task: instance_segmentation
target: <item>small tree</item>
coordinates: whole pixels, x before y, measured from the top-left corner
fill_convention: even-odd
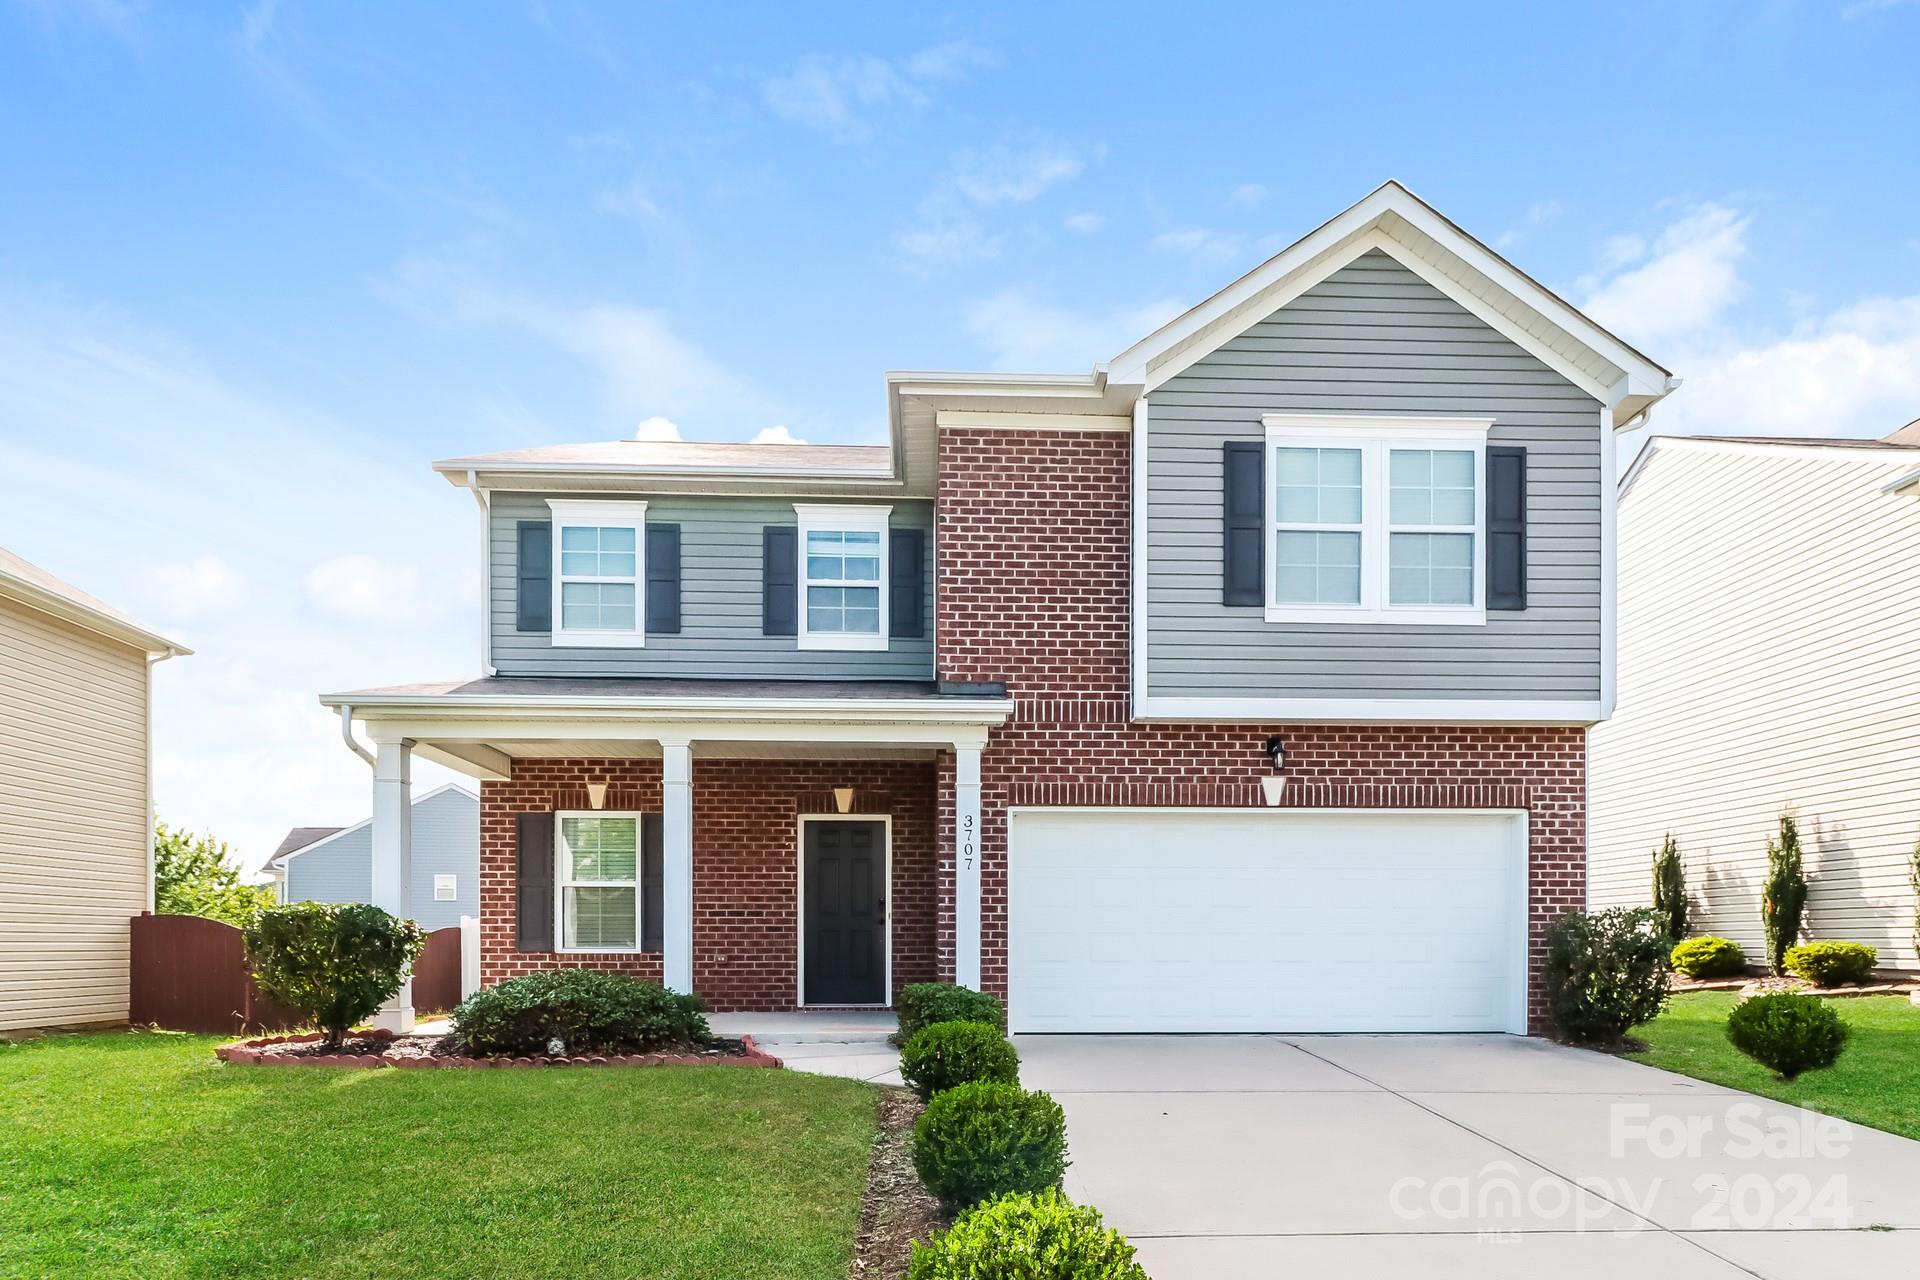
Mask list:
[[[1684,869],[1676,839],[1668,832],[1661,848],[1655,855],[1653,865],[1653,908],[1658,915],[1670,941],[1677,944],[1687,936],[1688,903]]]
[[[244,928],[257,913],[275,904],[271,886],[245,884],[226,844],[209,835],[197,835],[156,822],[153,846],[155,909],[158,914],[203,916]]]
[[[371,1015],[396,994],[425,943],[426,934],[414,921],[398,919],[370,904],[327,904],[303,902],[262,911],[245,930],[247,960],[256,982],[268,995],[300,1012],[323,1030],[328,1047],[338,1047],[353,1024]]]
[[[1808,889],[1802,866],[1802,857],[1796,822],[1789,813],[1780,818],[1778,839],[1768,841],[1768,873],[1762,896],[1763,923],[1771,971],[1777,975],[1783,973],[1785,953],[1798,942]]]

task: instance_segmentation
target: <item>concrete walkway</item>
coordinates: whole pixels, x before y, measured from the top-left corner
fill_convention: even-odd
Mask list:
[[[1066,1190],[1133,1238],[1154,1280],[1275,1276],[1576,1277],[1633,1275],[1798,1280],[1920,1273],[1920,1144],[1603,1055],[1507,1036],[1097,1037],[1018,1037],[1024,1084],[1051,1092],[1066,1108],[1072,1161]]]
[[[887,1041],[898,1025],[893,1013],[875,1011],[810,1011],[780,1014],[709,1014],[709,1026],[718,1036],[737,1037],[751,1033],[760,1047],[782,1059],[786,1068],[815,1074],[841,1076],[878,1084],[901,1086],[898,1052]]]

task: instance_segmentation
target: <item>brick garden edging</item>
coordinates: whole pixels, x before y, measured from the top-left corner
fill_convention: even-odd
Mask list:
[[[235,1065],[426,1068],[580,1067],[616,1066],[637,1067],[681,1065],[783,1068],[782,1060],[761,1050],[750,1035],[742,1037],[743,1055],[717,1056],[706,1054],[662,1053],[562,1057],[538,1056],[474,1058],[452,1054],[331,1054],[296,1056],[263,1052],[270,1046],[316,1042],[324,1037],[318,1032],[298,1035],[263,1037],[229,1043],[214,1050],[218,1060]],[[360,1035],[359,1039],[394,1039],[392,1033],[377,1031]]]

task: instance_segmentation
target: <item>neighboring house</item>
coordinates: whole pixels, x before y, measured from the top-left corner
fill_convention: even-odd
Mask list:
[[[1695,931],[1732,937],[1756,961],[1765,955],[1759,896],[1767,869],[1766,848],[1785,809],[1796,814],[1811,884],[1806,919],[1809,936],[1864,942],[1879,948],[1883,967],[1920,968],[1913,941],[1915,902],[1908,867],[1920,827],[1920,432],[1918,423],[1881,441],[1656,437],[1647,443],[1622,487],[1620,522],[1620,713],[1590,739],[1590,894],[1597,905],[1649,902],[1652,855],[1668,832],[1677,838],[1686,868]]]
[[[411,918],[429,931],[458,925],[461,917],[479,914],[479,797],[459,784],[448,783],[413,800],[411,819]],[[311,901],[334,903],[372,901],[371,819],[346,828],[300,827],[292,829],[263,867],[275,883],[279,902]]]
[[[125,1022],[129,1005],[130,919],[153,906],[150,705],[152,664],[190,651],[137,625],[122,614],[5,550],[0,550],[0,1032],[36,1027]]]
[[[1091,372],[1031,375],[900,372],[885,376],[889,443],[866,448],[613,441],[456,458],[435,467],[479,501],[487,576],[479,678],[326,695],[374,744],[373,809],[375,899],[403,910],[406,776],[413,752],[481,780],[482,981],[571,964],[618,970],[698,991],[719,1011],[888,1004],[905,983],[946,978],[1006,995],[1015,1031],[1525,1031],[1546,1016],[1538,974],[1548,922],[1585,902],[1585,733],[1613,707],[1614,434],[1672,389],[1672,378],[1397,185],[1389,184]],[[1284,749],[1285,794],[1265,808],[1270,739]]]

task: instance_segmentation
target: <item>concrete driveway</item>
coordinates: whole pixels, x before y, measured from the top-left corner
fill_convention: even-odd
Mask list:
[[[1618,1059],[1534,1040],[1497,1036],[1109,1037],[1020,1036],[1023,1084],[1053,1093],[1067,1113],[1071,1159],[1066,1191],[1130,1235],[1155,1280],[1292,1275],[1374,1277],[1686,1276],[1691,1280],[1752,1276],[1798,1280],[1920,1273],[1920,1144]]]

